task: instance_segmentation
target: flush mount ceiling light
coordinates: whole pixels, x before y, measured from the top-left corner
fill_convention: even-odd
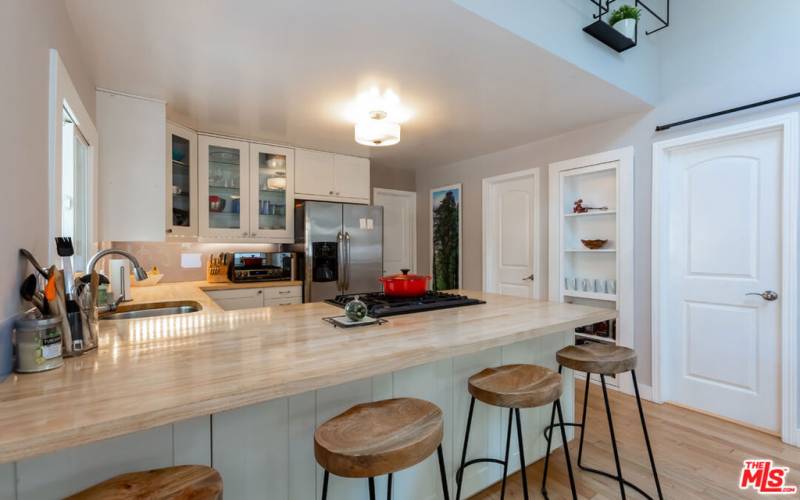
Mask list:
[[[399,143],[400,139],[401,128],[400,124],[389,120],[386,112],[382,111],[371,111],[369,117],[355,124],[355,141],[360,144],[370,146],[389,146]]]
[[[401,105],[398,97],[392,90],[387,90],[381,95],[377,87],[373,87],[370,91],[361,94],[351,106],[348,113],[351,120],[355,122],[355,141],[360,144],[376,147],[390,146],[399,143],[401,134],[401,123],[410,118],[410,111]]]

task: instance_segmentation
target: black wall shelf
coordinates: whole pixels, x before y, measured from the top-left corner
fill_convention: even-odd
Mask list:
[[[638,42],[638,20],[636,24],[634,40],[623,35],[602,19],[610,10],[610,5],[616,0],[589,0],[598,10],[593,16],[597,21],[583,28],[583,31],[616,51],[620,53],[636,46]],[[663,18],[654,12],[650,7],[640,0],[635,0],[635,7],[640,7],[661,23],[661,26],[651,31],[646,31],[645,35],[650,35],[663,29],[669,26],[670,0],[666,0],[666,17]]]

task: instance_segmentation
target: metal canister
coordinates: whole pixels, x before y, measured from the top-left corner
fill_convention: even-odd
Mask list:
[[[22,373],[29,373],[45,371],[57,368],[63,365],[62,348],[62,323],[60,317],[51,317],[39,318],[29,315],[15,321],[14,326],[15,371]]]

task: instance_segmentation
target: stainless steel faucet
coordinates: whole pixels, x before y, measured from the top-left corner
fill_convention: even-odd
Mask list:
[[[127,251],[116,249],[108,249],[104,250],[101,250],[92,257],[87,264],[86,273],[87,275],[91,275],[98,261],[107,255],[113,254],[120,255],[127,258],[133,266],[134,270],[134,275],[137,281],[147,279],[147,273],[139,263],[136,257]]]

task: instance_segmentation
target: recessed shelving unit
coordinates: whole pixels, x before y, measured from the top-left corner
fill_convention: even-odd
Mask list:
[[[575,332],[576,343],[595,342],[633,346],[632,329],[632,176],[633,148],[623,149],[551,164],[549,174],[550,226],[549,248],[550,270],[550,300],[554,300],[617,310],[618,318],[614,322],[582,328]],[[586,247],[580,240],[608,240],[602,248],[593,250]],[[591,209],[586,212],[573,212],[576,200],[582,200],[581,205]],[[627,383],[624,377],[608,380],[613,385],[623,387]]]

